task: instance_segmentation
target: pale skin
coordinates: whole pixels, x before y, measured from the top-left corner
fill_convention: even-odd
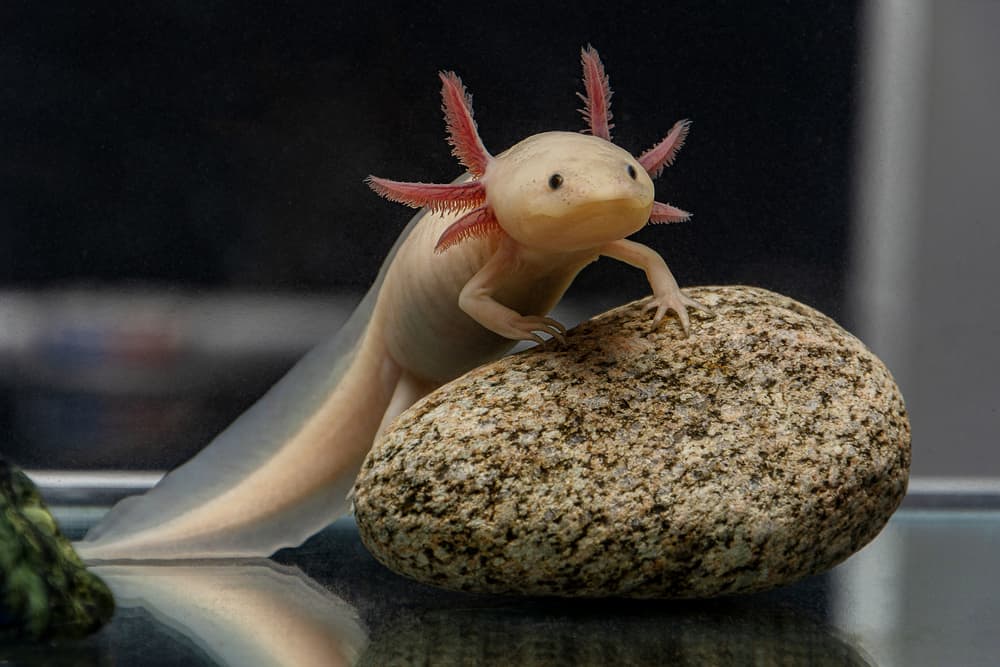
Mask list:
[[[662,257],[650,248],[625,238],[651,222],[678,222],[690,216],[681,210],[654,200],[653,178],[672,162],[687,133],[688,123],[679,122],[661,142],[637,158],[610,141],[610,89],[595,50],[583,51],[586,116],[590,134],[549,132],[531,136],[495,157],[486,152],[476,131],[464,86],[452,73],[440,75],[450,141],[469,174],[452,184],[405,183],[370,177],[371,187],[389,199],[427,209],[410,224],[359,311],[371,308],[370,318],[356,339],[348,332],[312,352],[242,418],[145,496],[123,502],[77,546],[86,559],[189,558],[268,555],[280,547],[297,545],[347,509],[346,495],[372,443],[401,412],[440,385],[507,352],[519,340],[542,342],[546,336],[571,346],[565,326],[548,316],[580,270],[603,255],[642,269],[653,291],[651,327],[659,326],[668,313],[676,314],[686,336],[692,327],[687,308],[708,310],[682,292]]]
[[[500,246],[481,269],[465,284],[457,300],[462,310],[486,328],[509,339],[541,341],[540,332],[564,341],[565,326],[543,314],[522,314],[492,297],[508,281],[532,281],[540,267],[562,266],[571,281],[580,268],[604,255],[644,270],[654,295],[647,308],[656,310],[652,325],[657,326],[668,312],[677,313],[686,336],[691,330],[687,307],[708,311],[704,306],[683,294],[662,257],[649,247],[617,236],[630,234],[646,224],[653,202],[653,187],[650,178],[639,178],[638,165],[629,153],[605,144],[594,150],[595,138],[567,133],[548,133],[533,137],[495,159],[498,163],[511,160],[514,166],[490,164],[484,177],[490,192],[490,178],[496,174],[505,179],[504,193],[512,191],[522,195],[516,207],[506,203],[496,206],[499,225],[505,230]],[[538,174],[550,172],[561,176],[558,188],[539,183]],[[524,150],[534,161],[527,167],[518,159],[519,148],[526,143]],[[532,229],[530,220],[544,214],[546,229]],[[556,206],[545,200],[558,192],[567,191]],[[573,183],[577,174],[583,183]],[[532,199],[538,200],[536,208],[532,209]]]
[[[548,334],[565,344],[566,327],[550,317],[538,315],[523,315],[495,300],[492,295],[507,281],[533,274],[528,268],[533,264],[549,266],[559,259],[547,253],[532,253],[530,248],[523,247],[512,241],[506,241],[482,268],[464,286],[458,297],[458,304],[463,311],[487,329],[512,340],[531,340],[542,344],[540,333]],[[651,325],[658,326],[668,312],[675,312],[679,318],[686,335],[690,333],[690,318],[686,309],[690,307],[709,312],[703,305],[683,294],[665,262],[657,252],[646,246],[626,239],[619,239],[592,249],[587,264],[601,256],[613,258],[643,270],[653,291],[653,297],[647,305],[647,310],[656,309]]]

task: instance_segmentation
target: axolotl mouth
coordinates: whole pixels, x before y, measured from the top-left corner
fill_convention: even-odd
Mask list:
[[[531,216],[520,225],[522,233],[530,235],[532,245],[538,247],[552,246],[555,250],[578,250],[597,247],[632,234],[646,225],[649,220],[652,203],[652,196],[640,196],[591,201],[563,209],[558,215],[550,215],[542,212]]]

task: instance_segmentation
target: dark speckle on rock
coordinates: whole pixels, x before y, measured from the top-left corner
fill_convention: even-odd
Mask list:
[[[757,288],[726,286],[686,290],[715,311],[715,319],[694,312],[691,337],[684,339],[674,319],[653,330],[642,301],[622,306],[574,328],[563,346],[551,342],[475,370],[427,396],[398,418],[374,446],[357,481],[355,507],[362,538],[375,556],[393,570],[430,584],[466,591],[565,596],[702,597],[763,590],[829,569],[875,538],[905,494],[910,460],[910,431],[902,398],[888,370],[863,344],[821,313],[781,295]]]

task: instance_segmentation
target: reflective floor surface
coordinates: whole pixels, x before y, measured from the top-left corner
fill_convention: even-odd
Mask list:
[[[880,665],[996,665],[1000,651],[1000,581],[994,574],[1000,559],[1000,508],[938,509],[907,504],[871,545],[829,573],[768,593],[703,601],[663,601],[523,599],[450,593],[414,583],[385,569],[367,553],[351,520],[342,520],[297,549],[280,552],[275,560],[164,565],[106,565],[95,569],[112,587],[120,605],[111,625],[85,641],[53,646],[0,646],[0,665],[290,665]],[[101,513],[100,507],[56,506],[57,517],[72,536],[79,536]]]

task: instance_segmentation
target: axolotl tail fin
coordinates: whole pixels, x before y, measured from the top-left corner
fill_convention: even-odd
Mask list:
[[[404,230],[383,264],[377,280],[347,323],[336,335],[310,352],[258,402],[189,461],[167,475],[148,493],[122,500],[75,546],[86,561],[151,560],[268,556],[280,548],[296,546],[347,511],[349,491],[390,405],[401,371],[386,352],[377,326],[370,321],[388,265],[423,213],[418,213]]]
[[[144,495],[123,500],[77,546],[83,558],[90,560],[203,558],[267,556],[281,547],[298,545],[348,509],[347,495],[386,410],[399,376],[398,367],[382,352],[378,339],[371,333],[365,335],[350,354],[336,362],[337,339],[315,350],[252,408],[192,459],[166,476],[157,486]]]

